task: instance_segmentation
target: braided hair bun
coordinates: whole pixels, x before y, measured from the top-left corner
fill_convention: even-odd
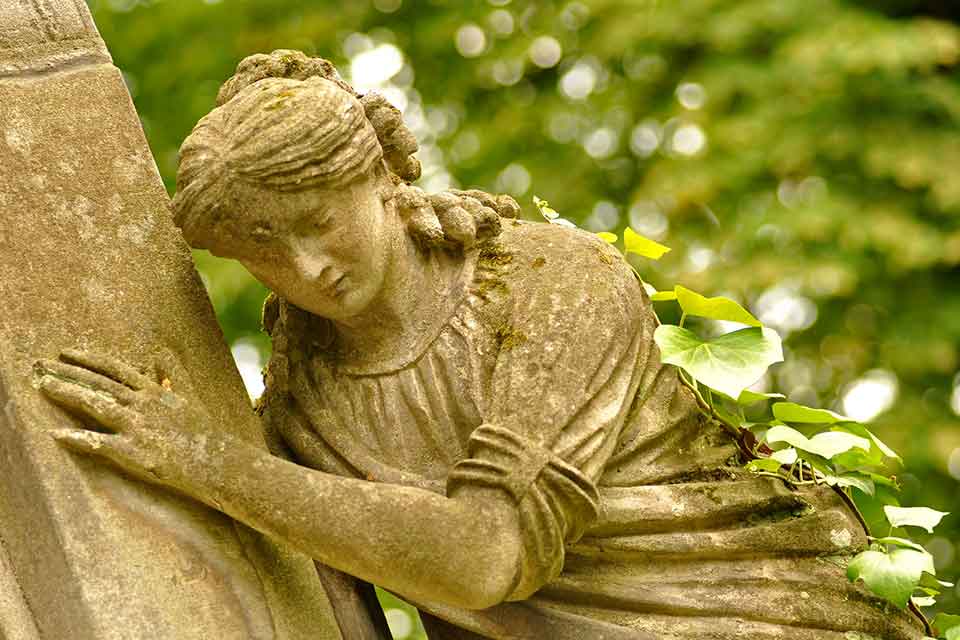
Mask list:
[[[268,54],[257,54],[249,56],[240,62],[234,75],[225,82],[218,93],[217,105],[222,106],[231,100],[245,88],[261,80],[269,78],[284,78],[298,80],[306,80],[313,77],[321,77],[334,83],[358,99],[363,106],[366,116],[375,130],[382,149],[387,168],[404,182],[411,183],[421,176],[420,162],[412,156],[420,149],[416,138],[403,121],[401,112],[380,94],[373,92],[360,95],[349,84],[342,80],[333,64],[326,59],[309,57],[300,51],[280,49]]]

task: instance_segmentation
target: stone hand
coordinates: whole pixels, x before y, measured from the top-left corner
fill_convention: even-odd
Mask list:
[[[116,358],[75,350],[62,352],[59,360],[41,360],[36,363],[39,389],[52,401],[83,420],[77,427],[56,430],[51,435],[62,444],[75,451],[105,459],[141,479],[170,486],[191,495],[189,463],[209,446],[209,429],[213,419],[195,402],[188,402],[182,393],[175,392],[173,379],[184,385],[185,378],[172,358],[166,358],[170,363],[158,366],[155,374],[148,374]]]

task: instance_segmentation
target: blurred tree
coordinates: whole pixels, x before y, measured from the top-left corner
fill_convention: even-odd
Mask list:
[[[102,33],[126,76],[165,181],[173,188],[178,144],[212,105],[218,86],[245,54],[293,47],[333,60],[359,89],[379,89],[399,106],[423,143],[424,187],[475,186],[513,193],[533,218],[532,194],[547,198],[561,214],[592,230],[619,230],[626,224],[675,248],[661,263],[637,265],[653,285],[683,285],[740,299],[785,336],[790,354],[767,383],[798,401],[835,408],[867,420],[906,457],[903,503],[960,512],[960,378],[960,71],[960,7],[949,0],[687,0],[671,3],[652,0],[405,2],[398,0],[339,2],[279,0],[90,0]],[[268,349],[256,327],[264,291],[235,265],[197,254],[228,341],[248,340]],[[958,577],[960,517],[954,516],[927,543],[947,579]],[[952,611],[960,608],[955,592],[943,601]]]

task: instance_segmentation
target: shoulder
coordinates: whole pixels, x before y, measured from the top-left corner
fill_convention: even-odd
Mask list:
[[[503,284],[507,315],[513,325],[525,327],[523,331],[563,339],[589,334],[606,337],[637,329],[647,316],[652,316],[651,304],[631,267],[616,249],[593,234],[582,230],[545,223],[506,223],[500,236],[480,249],[478,270],[497,274]]]
[[[545,296],[555,300],[556,304],[570,308],[592,303],[611,305],[619,309],[639,312],[650,303],[633,270],[617,249],[590,232],[548,223],[521,222],[505,224],[498,241],[487,248],[488,260],[510,260],[509,276],[512,299],[541,299]],[[485,261],[484,250],[481,250],[480,265]]]

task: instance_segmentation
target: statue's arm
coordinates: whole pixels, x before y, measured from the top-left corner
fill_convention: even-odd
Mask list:
[[[485,608],[503,601],[512,591],[519,565],[520,539],[517,510],[507,494],[497,489],[475,488],[450,498],[422,489],[357,480],[323,473],[271,456],[232,437],[208,435],[200,451],[188,452],[184,470],[190,478],[173,481],[180,489],[256,529],[280,539],[325,564],[415,600],[432,601],[468,608]]]
[[[112,358],[72,351],[61,361],[44,361],[39,364],[46,373],[39,381],[40,389],[55,402],[102,425],[109,433],[78,428],[59,431],[52,435],[76,451],[104,458],[139,478],[179,490],[260,531],[280,539],[325,564],[415,600],[430,601],[468,608],[485,608],[501,602],[512,592],[518,571],[521,549],[518,512],[509,495],[498,488],[466,487],[451,498],[421,489],[340,477],[300,466],[220,431],[204,411],[163,384]]]

